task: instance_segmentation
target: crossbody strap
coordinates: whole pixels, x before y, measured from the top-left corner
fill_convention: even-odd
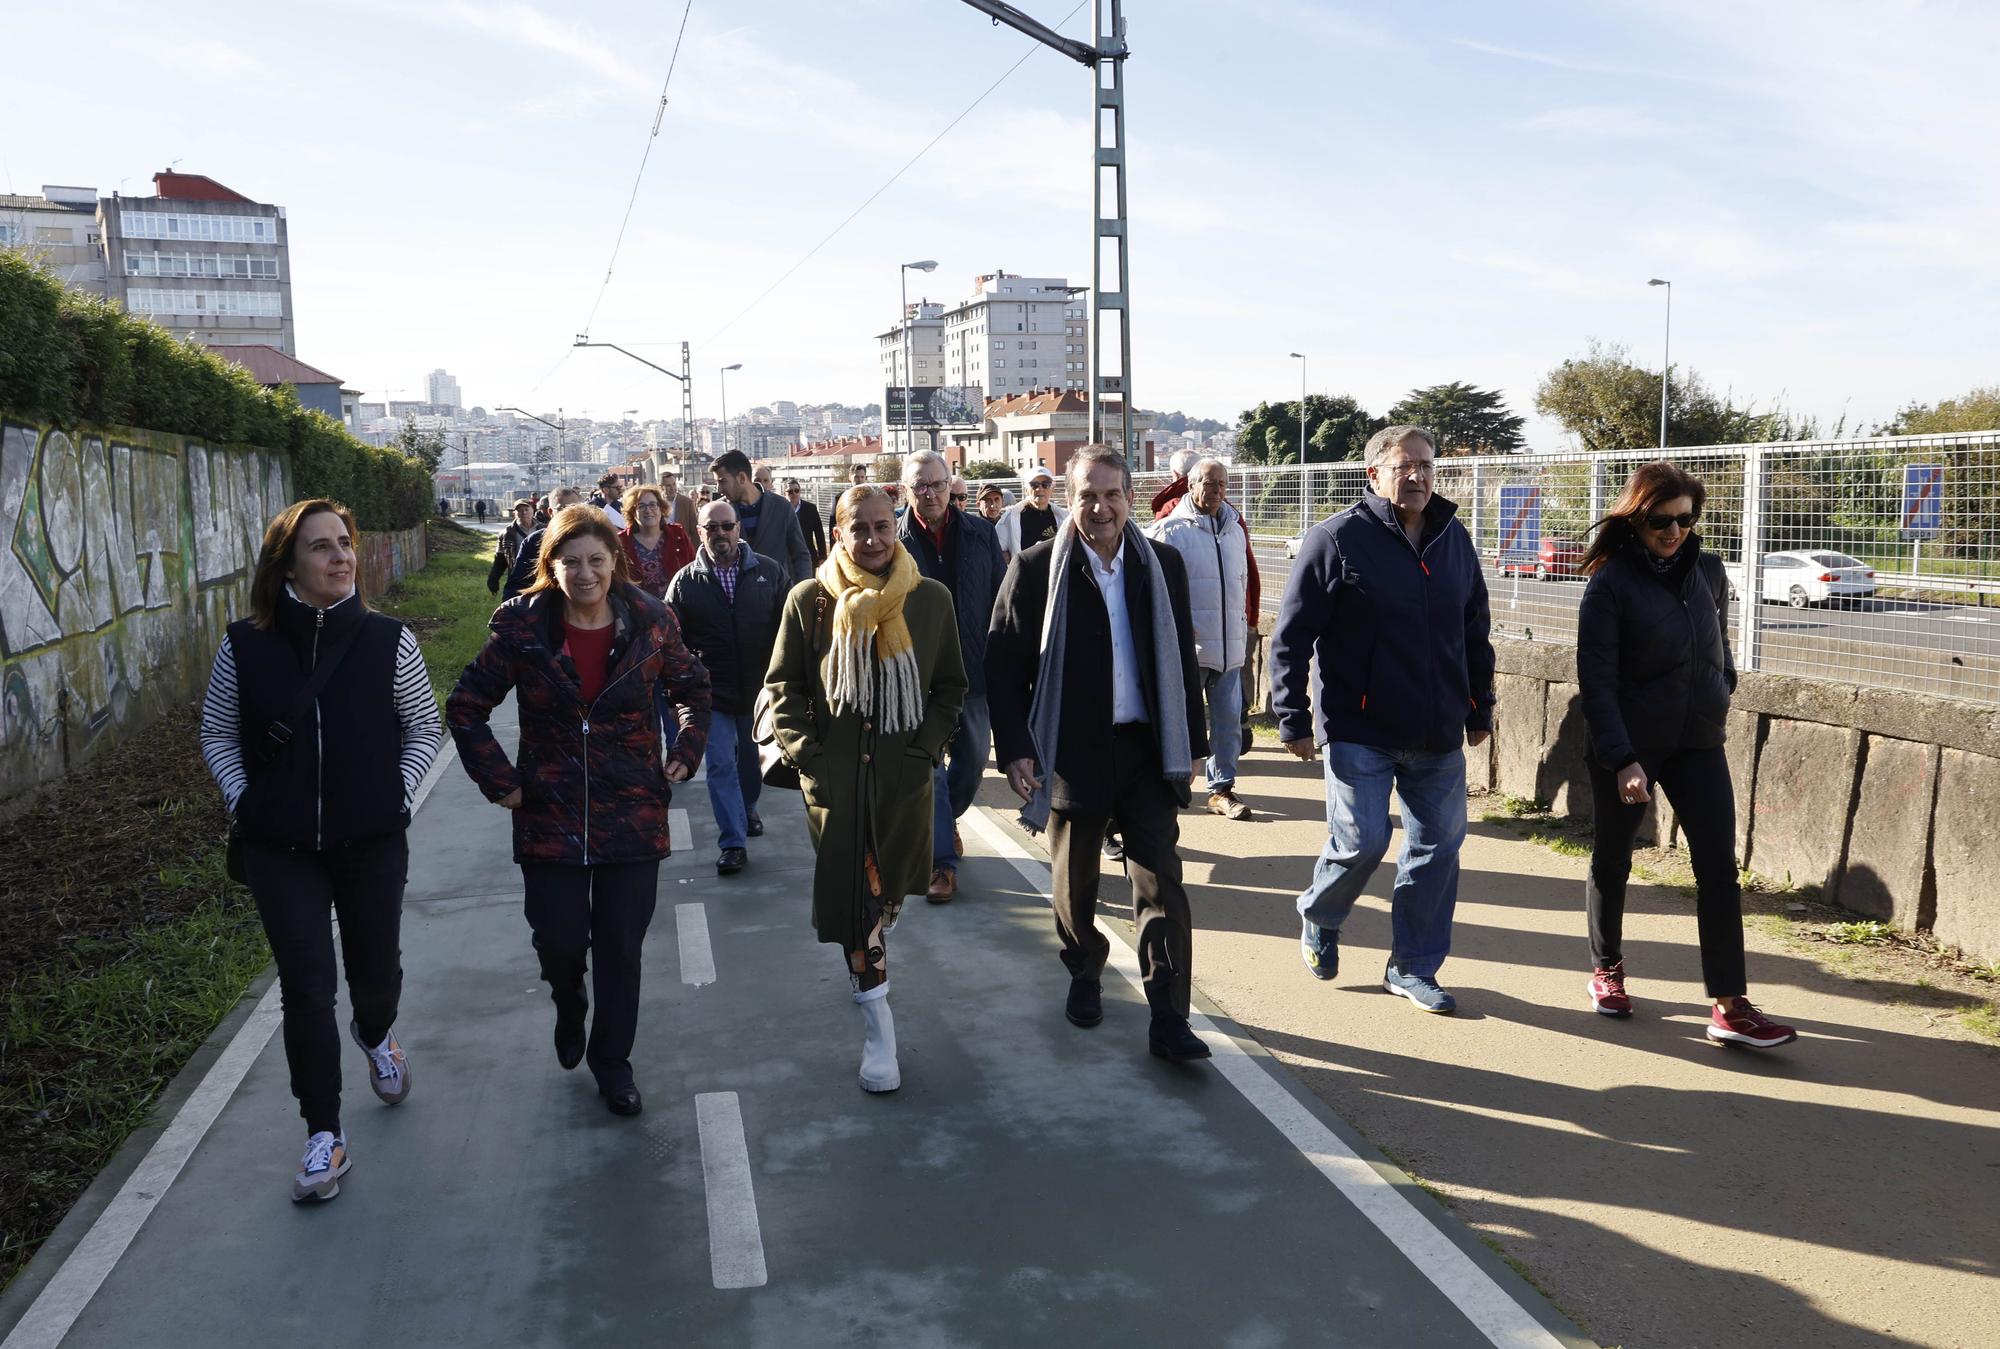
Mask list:
[[[293,736],[293,725],[299,721],[322,693],[367,622],[365,614],[362,621],[319,658],[284,719],[271,722],[266,729],[266,757],[274,757],[288,746]]]

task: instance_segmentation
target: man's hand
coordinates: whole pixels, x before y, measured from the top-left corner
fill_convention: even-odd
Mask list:
[[[1310,762],[1316,760],[1316,747],[1314,741],[1309,737],[1296,740],[1284,742],[1283,748],[1302,761]]]
[[[1619,771],[1617,778],[1617,784],[1621,802],[1628,804],[1639,804],[1651,800],[1645,770],[1642,764],[1634,763]]]
[[[1467,740],[1468,745],[1475,748],[1485,743],[1491,737],[1491,730],[1468,731]]]
[[[670,783],[679,783],[684,782],[690,778],[692,771],[691,767],[684,762],[677,759],[670,759],[665,762],[664,771],[665,776]]]
[[[519,786],[496,803],[504,809],[513,810],[518,809],[523,802],[523,790]]]
[[[1041,779],[1034,775],[1035,764],[1033,758],[1021,758],[1009,763],[1006,768],[1006,774],[1009,785],[1024,802],[1030,800],[1041,784]]]

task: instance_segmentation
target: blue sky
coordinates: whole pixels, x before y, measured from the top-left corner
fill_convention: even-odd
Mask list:
[[[1223,418],[1297,390],[1299,349],[1313,390],[1352,393],[1378,413],[1411,387],[1456,379],[1503,390],[1541,448],[1559,447],[1558,429],[1532,418],[1533,389],[1544,372],[1597,337],[1657,365],[1663,305],[1648,276],[1674,280],[1673,356],[1742,400],[1871,425],[1911,399],[1930,401],[2000,380],[2000,100],[1993,97],[2000,5],[1882,0],[1638,0],[1334,5],[1295,0],[1129,0],[1134,379],[1140,404]],[[6,23],[17,59],[0,85],[0,189],[64,182],[141,193],[171,160],[289,211],[299,354],[371,394],[416,390],[434,365],[457,373],[468,400],[600,415],[678,413],[679,386],[609,352],[567,350],[598,293],[682,14],[678,0],[476,3],[472,0],[368,0],[276,6],[216,0],[197,9],[118,3],[17,7]],[[715,412],[717,366],[740,361],[729,403],[879,399],[874,334],[893,319],[899,261],[936,257],[941,269],[913,292],[953,300],[978,272],[1087,273],[1089,76],[1054,53],[1038,53],[803,268],[747,308],[1031,45],[955,0],[697,1],[623,253],[590,332],[674,365],[679,339],[694,342],[697,415]],[[1031,11],[1052,22],[1075,0],[1034,0]]]

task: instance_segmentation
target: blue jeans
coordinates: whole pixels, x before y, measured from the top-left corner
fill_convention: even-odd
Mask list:
[[[1222,672],[1204,671],[1210,756],[1206,763],[1205,776],[1208,791],[1212,793],[1234,787],[1242,745],[1242,670],[1241,666]]]
[[[936,768],[934,784],[933,866],[955,872],[959,860],[952,840],[954,821],[972,806],[984,773],[990,746],[990,715],[985,695],[967,693],[955,732],[948,744],[945,761]]]
[[[1403,973],[1433,978],[1448,955],[1459,873],[1459,852],[1468,828],[1464,750],[1437,752],[1391,750],[1335,741],[1324,746],[1328,841],[1315,865],[1312,881],[1296,902],[1301,916],[1323,928],[1339,931],[1390,843],[1389,796],[1393,784],[1401,803],[1405,840],[1392,895],[1392,945],[1389,963]]]
[[[712,810],[719,832],[719,847],[723,849],[746,847],[748,816],[754,810],[761,792],[762,778],[755,745],[751,737],[751,715],[712,712],[706,750],[706,786]]]

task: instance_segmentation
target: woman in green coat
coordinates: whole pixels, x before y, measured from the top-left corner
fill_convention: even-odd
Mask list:
[[[776,742],[798,772],[817,855],[813,895],[814,924],[821,941],[840,945],[866,1030],[859,1081],[865,1091],[891,1091],[900,1086],[884,944],[906,896],[925,892],[931,871],[934,769],[952,735],[967,691],[951,594],[941,583],[921,576],[914,560],[897,541],[893,503],[880,488],[861,484],[843,493],[833,509],[834,548],[811,580],[801,582],[789,594],[767,677]]]

